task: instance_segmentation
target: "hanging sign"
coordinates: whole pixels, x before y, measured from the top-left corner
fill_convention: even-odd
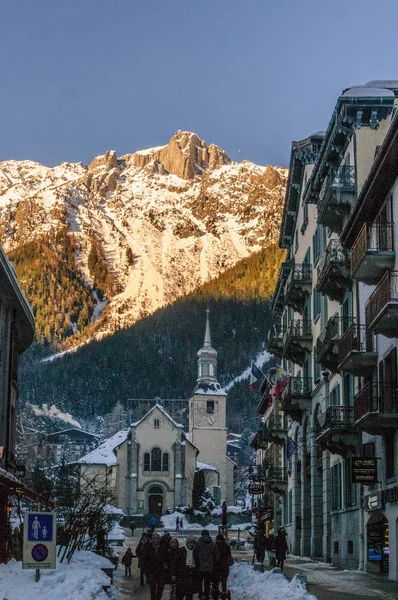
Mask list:
[[[251,494],[255,495],[264,494],[265,492],[265,487],[263,484],[259,483],[250,483],[248,486],[248,493]]]
[[[56,512],[24,512],[24,519],[23,556],[23,569],[56,569]]]
[[[377,479],[377,458],[375,457],[366,458],[356,457],[351,457],[352,473],[352,478],[351,480],[353,484],[375,485]]]

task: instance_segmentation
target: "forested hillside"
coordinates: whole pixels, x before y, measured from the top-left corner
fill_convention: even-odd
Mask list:
[[[205,310],[209,306],[213,345],[218,351],[220,380],[225,384],[243,371],[258,352],[265,347],[266,335],[272,319],[269,307],[269,301],[283,253],[273,246],[246,259],[192,294],[140,321],[128,329],[119,331],[99,341],[95,341],[50,362],[38,362],[40,348],[34,348],[27,353],[22,362],[21,385],[21,398],[23,402],[55,404],[59,409],[71,412],[75,418],[86,419],[109,412],[118,400],[125,406],[129,398],[187,398],[195,386],[197,367],[197,352],[203,343],[205,323]],[[248,394],[247,385],[230,390],[228,420],[231,428],[242,428],[242,417],[253,419],[253,400]]]

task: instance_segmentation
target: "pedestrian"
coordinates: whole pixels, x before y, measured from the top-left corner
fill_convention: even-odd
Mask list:
[[[199,571],[200,591],[200,597],[205,598],[205,600],[209,600],[210,594],[210,588],[215,564],[218,558],[218,550],[216,544],[211,538],[208,530],[204,529],[201,536],[195,545],[194,552],[194,559]]]
[[[155,530],[156,524],[156,517],[154,516],[152,516],[149,523],[152,532],[156,531]]]
[[[268,555],[269,563],[271,567],[275,567],[276,565],[275,548],[275,538],[273,534],[269,534],[265,539],[265,547]]]
[[[265,556],[266,545],[266,541],[265,536],[263,531],[259,530],[256,534],[254,538],[254,549],[257,561],[258,562],[264,562]]]
[[[16,561],[22,561],[22,536],[19,527],[15,527],[12,535],[10,540],[11,546],[11,553],[13,557]]]
[[[122,563],[125,567],[125,576],[130,576],[131,578],[131,568],[132,560],[133,556],[134,556],[130,547],[128,547],[127,550],[122,559]]]
[[[144,566],[150,588],[150,596],[151,600],[161,600],[162,595],[165,584],[165,575],[167,568],[167,555],[165,555],[161,547],[159,534],[154,533],[152,537],[152,542],[146,545],[143,552],[143,558]]]
[[[134,537],[134,533],[136,526],[136,524],[134,520],[133,519],[130,523],[131,534],[133,538]]]
[[[145,546],[150,542],[147,532],[143,532],[139,542],[136,549],[136,555],[138,559],[138,567],[140,571],[140,585],[144,585],[146,578],[143,556]]]
[[[218,600],[219,594],[219,587],[221,582],[221,597],[225,600],[227,592],[227,582],[229,574],[229,567],[233,564],[233,560],[230,547],[221,533],[216,536],[216,546],[218,551],[218,555],[215,560],[213,575],[213,599]]]
[[[283,567],[286,556],[288,552],[288,547],[286,539],[286,532],[284,528],[280,528],[276,537],[275,538],[274,543],[277,565],[283,572]]]
[[[160,544],[164,554],[167,554],[170,548],[171,536],[169,531],[165,530],[160,538]]]
[[[180,517],[180,532],[183,532],[184,530],[184,522],[183,517]]]
[[[166,549],[167,562],[166,573],[165,572],[166,578],[166,583],[170,584],[172,583],[171,566],[175,557],[179,552],[179,539],[175,538],[170,539],[169,547],[167,549],[163,543],[163,550]],[[162,545],[162,537],[161,539],[161,547]]]
[[[178,515],[176,518],[176,527],[175,531],[178,532],[180,531],[180,520]]]
[[[194,553],[195,539],[191,536],[189,536],[186,541],[185,547],[180,548],[177,553],[173,556],[171,567],[172,583],[176,585],[176,596],[177,600],[182,600],[186,597],[186,600],[192,600],[193,594],[198,592],[198,571],[196,563],[195,565]]]

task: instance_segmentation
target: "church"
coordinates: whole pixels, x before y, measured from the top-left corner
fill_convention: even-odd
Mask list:
[[[189,425],[188,432],[167,413],[160,403],[153,406],[143,418],[131,424],[128,430],[119,432],[104,442],[96,449],[78,461],[81,471],[88,476],[101,472],[114,489],[115,503],[126,515],[137,514],[163,514],[166,510],[181,506],[192,505],[192,495],[195,473],[203,470],[205,481],[217,505],[226,500],[228,504],[234,504],[234,472],[236,465],[227,455],[226,396],[217,379],[217,351],[212,347],[209,317],[207,310],[204,345],[198,352],[198,373],[196,385],[189,402]]]

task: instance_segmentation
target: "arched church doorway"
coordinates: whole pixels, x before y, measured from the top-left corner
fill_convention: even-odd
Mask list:
[[[367,525],[367,551],[368,571],[375,573],[388,573],[389,569],[389,524],[387,519],[381,511],[376,511],[369,519]]]
[[[148,510],[149,514],[157,515],[161,515],[163,512],[163,489],[159,486],[151,486],[148,493]]]

